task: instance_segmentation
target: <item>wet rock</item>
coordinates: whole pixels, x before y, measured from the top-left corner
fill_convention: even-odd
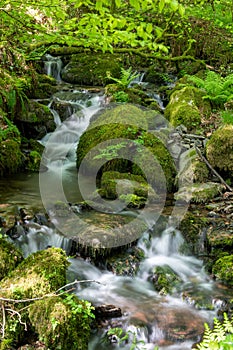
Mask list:
[[[139,268],[140,264],[140,263],[144,258],[144,251],[138,247],[131,247],[125,252],[114,254],[114,256],[108,257],[107,258],[105,263],[107,267],[107,269],[111,271],[115,274],[118,275],[135,276]]]
[[[55,131],[56,126],[54,122],[54,117],[48,107],[35,101],[32,100],[28,102],[26,109],[17,115],[15,122],[21,132],[22,135],[28,139],[40,139],[45,136],[49,132]]]
[[[122,312],[120,308],[113,305],[102,305],[98,306],[95,306],[94,315],[95,313],[96,318],[102,319],[111,318],[120,317],[122,316]]]
[[[121,59],[122,59],[120,55],[104,54],[100,54],[94,53],[88,56],[81,54],[77,54],[72,56],[72,60],[62,69],[61,75],[63,80],[70,83],[75,84],[91,86],[104,86],[108,82],[110,82],[107,77],[107,71],[109,71],[111,75],[116,78],[120,78],[120,70],[121,66],[120,63]]]
[[[181,278],[167,265],[163,265],[165,266],[156,266],[152,271],[151,275],[149,276],[149,280],[152,282],[155,289],[157,291],[162,295],[171,294],[175,291],[177,286],[182,282]]]
[[[175,199],[178,201],[189,203],[207,203],[216,197],[223,192],[225,188],[222,184],[218,183],[211,182],[208,182],[204,183],[196,183],[185,186],[179,188],[179,191],[175,193]]]

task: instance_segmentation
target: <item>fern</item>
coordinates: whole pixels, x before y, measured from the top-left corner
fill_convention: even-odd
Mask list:
[[[222,76],[212,71],[208,71],[204,79],[200,78],[196,76],[187,76],[188,80],[193,83],[199,88],[203,90],[206,94],[203,98],[211,101],[215,103],[217,107],[218,106],[221,106],[226,102],[232,99],[233,97],[233,74],[231,74],[226,77],[222,77]]]
[[[140,75],[136,72],[132,72],[132,67],[130,67],[127,69],[121,68],[121,75],[120,79],[112,77],[110,72],[107,72],[107,78],[112,80],[116,82],[120,87],[124,89],[128,87],[131,82],[139,76]]]
[[[208,325],[209,324],[205,324],[205,329],[202,340],[199,344],[196,345],[196,349],[203,350],[207,349],[212,350],[229,350],[233,348],[233,317],[229,319],[226,313],[224,313],[224,319],[221,323],[218,319],[214,318],[214,323],[212,331]]]

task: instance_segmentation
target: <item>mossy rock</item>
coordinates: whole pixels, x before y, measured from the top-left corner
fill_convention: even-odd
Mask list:
[[[43,297],[48,294],[54,292],[61,287],[66,284],[66,270],[68,263],[65,252],[58,248],[49,248],[49,249],[32,254],[22,262],[0,282],[0,286],[2,297],[9,299],[20,300],[39,298]],[[4,336],[2,340],[1,349],[12,349],[14,344],[20,343],[23,339],[25,334],[25,328],[28,323],[28,309],[26,308],[22,311],[20,311],[21,319],[16,312],[13,318],[10,312],[5,315],[6,321]],[[18,311],[29,303],[10,303],[8,306],[12,309]],[[1,320],[3,316],[1,308],[0,313]]]
[[[134,175],[126,173],[121,173],[114,171],[110,172],[105,172],[101,179],[101,186],[98,192],[103,198],[110,199],[114,199],[118,198],[126,204],[130,208],[140,208],[144,206],[149,196],[149,202],[157,201],[155,200],[158,199],[158,195],[153,191],[152,187],[148,185],[143,177],[138,175]]]
[[[111,75],[116,78],[120,77],[121,68],[121,64],[122,60],[121,55],[103,54],[92,53],[91,55],[86,55],[82,53],[82,54],[73,55],[71,60],[63,69],[61,73],[62,80],[74,84],[84,85],[91,86],[103,86],[109,81],[107,78],[107,71],[109,71]]]
[[[0,238],[0,280],[4,278],[4,277],[8,275],[8,273],[15,269],[18,264],[23,261],[23,257],[19,250],[11,243],[5,239],[4,238]]]
[[[149,277],[149,280],[151,280],[154,286],[155,290],[164,295],[169,294],[171,294],[176,288],[178,284],[182,282],[181,278],[167,265],[163,265],[165,266],[156,266]]]
[[[200,245],[200,239],[203,234],[203,230],[207,227],[208,223],[208,219],[206,217],[202,217],[198,215],[196,215],[188,211],[183,218],[179,226],[179,229],[181,232],[186,241],[188,250],[197,255],[202,254],[206,254],[207,252],[207,242],[203,241],[203,245],[204,246]]]
[[[233,255],[231,254],[232,255],[227,255],[217,260],[213,266],[213,270],[212,268],[213,273],[217,279],[222,281],[228,285],[231,286],[233,286]]]
[[[22,261],[22,262],[17,268],[12,271],[10,275],[2,280],[0,284],[1,287],[4,291],[4,296],[13,299],[19,299],[34,298],[43,296],[58,289],[66,283],[66,269],[69,264],[64,251],[59,248],[48,248],[48,249],[34,253]]]
[[[27,104],[26,109],[21,111],[16,117],[15,122],[21,132],[22,136],[23,136],[29,139],[31,138],[36,139],[40,139],[44,136],[49,132],[53,132],[55,130],[56,126],[54,121],[54,117],[52,113],[48,107],[36,101],[30,100]]]
[[[199,183],[206,182],[208,179],[209,174],[209,170],[204,162],[200,160],[200,158],[194,148],[192,148],[181,154],[179,162],[179,171],[177,175],[177,183],[181,186],[189,185],[193,183]]]
[[[20,133],[18,129],[12,122],[8,120],[0,110],[0,142],[1,146],[0,155],[0,176],[5,175],[11,173],[15,173],[19,170],[23,160],[23,155],[20,148],[21,144],[21,138]]]
[[[207,236],[208,242],[211,248],[211,249],[215,256],[218,256],[219,251],[221,255],[223,251],[225,254],[231,252],[233,248],[233,230],[231,226],[226,224],[225,223],[223,228],[222,225],[216,226],[217,227],[210,226],[207,232]]]
[[[45,74],[38,74],[37,77],[37,82],[32,88],[32,90],[29,96],[30,98],[35,99],[47,99],[51,97],[57,90],[57,86],[56,88],[57,83],[55,79],[52,77]]]
[[[129,173],[142,176],[147,179],[153,187],[156,186],[156,192],[165,190],[172,191],[176,172],[173,160],[168,150],[162,141],[147,130],[148,125],[144,111],[130,104],[126,104],[108,110],[101,115],[94,117],[89,127],[83,135],[81,136],[77,150],[77,169],[82,164],[82,172],[86,174],[91,174],[93,170],[102,165],[98,174],[99,179],[105,171],[116,171],[124,173]],[[85,157],[85,162],[82,162]]]
[[[31,139],[25,143],[26,144],[23,145],[27,147],[27,151],[25,153],[25,157],[24,166],[27,170],[35,172],[37,172],[40,170],[42,153],[43,153],[44,149],[44,146],[36,140]]]
[[[218,196],[224,191],[224,187],[222,184],[211,182],[207,182],[205,183],[196,183],[189,185],[180,187],[178,192],[175,193],[175,199],[180,202],[193,203],[207,203],[211,201],[213,199]]]
[[[206,155],[208,160],[213,167],[227,175],[227,177],[233,178],[232,173],[233,175],[233,125],[225,125],[214,132],[211,137],[206,146]]]
[[[114,274],[124,276],[131,276],[131,277],[135,276],[140,266],[141,261],[143,261],[145,257],[144,255],[144,251],[138,247],[133,246],[135,247],[128,248],[126,252],[119,253],[111,256],[106,259],[106,263],[107,269],[113,272]]]
[[[30,306],[29,311],[29,318],[32,325],[40,340],[45,344],[48,349],[55,350],[59,349],[66,350],[86,350],[88,347],[88,343],[90,332],[90,319],[85,312],[87,308],[86,302],[80,300],[74,295],[69,299],[65,299],[61,297],[55,296],[47,298],[46,299],[37,301]]]
[[[191,86],[187,86],[175,91],[171,94],[169,102],[165,109],[165,117],[170,121],[173,126],[183,125],[187,127],[188,131],[194,131],[200,127],[201,121],[201,116],[204,114],[209,114],[211,110],[210,104],[205,100],[203,100],[204,93],[200,90]]]

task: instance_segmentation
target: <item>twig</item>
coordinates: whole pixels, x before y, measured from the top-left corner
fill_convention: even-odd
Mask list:
[[[233,192],[233,190],[224,180],[218,173],[210,164],[207,159],[203,156],[200,150],[196,145],[195,147],[196,151],[199,156],[206,164],[209,168],[214,174],[215,175],[219,178],[220,182],[225,185],[226,188],[231,192]]]
[[[5,336],[5,327],[6,321],[5,308],[3,304],[3,302],[1,306],[2,306],[3,321],[2,319],[2,338],[6,337]]]
[[[26,322],[23,322],[21,317],[20,313],[15,310],[10,309],[6,309],[6,311],[10,312],[12,315],[13,316],[16,314],[18,317],[20,324],[24,325],[24,328],[26,332],[27,330],[27,326]]]
[[[12,303],[23,303],[35,301],[44,299],[45,298],[57,295],[58,292],[66,288],[75,284],[90,282],[99,283],[97,284],[101,284],[103,283],[93,280],[84,280],[78,281],[80,280],[75,280],[75,281],[65,285],[60,288],[53,293],[47,294],[41,297],[32,298],[26,299],[10,299],[2,297],[0,297],[0,301]],[[73,290],[73,288],[71,288],[71,289],[62,293],[59,293],[59,295],[61,295],[68,292]]]
[[[102,283],[95,280],[82,280],[78,281],[80,280],[75,280],[75,281],[65,285],[65,286],[62,287],[58,289],[55,293],[57,293],[61,290],[62,290],[67,287],[71,286],[75,284],[81,283],[92,282],[99,284],[103,284]]]

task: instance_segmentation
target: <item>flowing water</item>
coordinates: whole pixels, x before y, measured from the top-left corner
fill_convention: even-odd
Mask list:
[[[153,349],[156,345],[165,350],[180,349],[184,350],[191,349],[193,343],[197,340],[203,329],[203,322],[209,322],[214,316],[217,310],[210,307],[218,297],[222,297],[223,293],[206,275],[201,261],[190,255],[181,252],[184,242],[182,235],[169,220],[165,220],[165,225],[160,230],[152,221],[137,245],[144,251],[145,257],[135,277],[117,276],[103,267],[99,269],[89,261],[81,258],[70,258],[70,266],[67,273],[69,283],[81,278],[94,281],[78,285],[75,293],[81,298],[89,300],[95,305],[111,304],[122,309],[123,316],[112,320],[94,334],[89,344],[89,350],[110,349],[130,349],[130,344],[117,344],[115,338],[103,342],[107,328],[111,325],[121,327],[130,333],[133,341],[137,337],[137,349]],[[77,174],[75,166],[75,149],[80,136],[88,126],[91,116],[103,106],[103,95],[86,91],[87,99],[80,100],[77,96],[77,89],[72,88],[75,98],[67,100],[67,93],[63,101],[68,102],[72,105],[72,114],[62,122],[57,110],[53,109],[54,118],[57,126],[56,130],[41,141],[46,147],[42,160],[49,170],[45,173],[46,179],[46,186],[42,191],[47,189],[50,201],[60,199],[59,194],[54,189],[54,183],[61,182],[67,201],[72,203],[79,202],[81,197],[78,189],[74,185],[77,181]],[[2,197],[2,210],[14,211],[18,207],[30,207],[40,211],[43,207],[41,196],[42,183],[39,184],[39,178],[37,174],[19,174],[0,181],[0,185]],[[28,232],[20,237],[15,242],[22,250],[25,256],[49,246],[61,247],[69,254],[71,247],[71,241],[63,236],[53,227],[28,222]],[[170,295],[156,292],[150,277],[155,266],[169,266],[179,278],[179,283]],[[60,80],[61,61],[52,59],[46,61],[47,72]],[[53,98],[50,102],[50,107],[53,108]],[[137,215],[134,211],[126,214]],[[86,93],[81,89],[78,92]],[[63,100],[59,95],[60,102]]]

